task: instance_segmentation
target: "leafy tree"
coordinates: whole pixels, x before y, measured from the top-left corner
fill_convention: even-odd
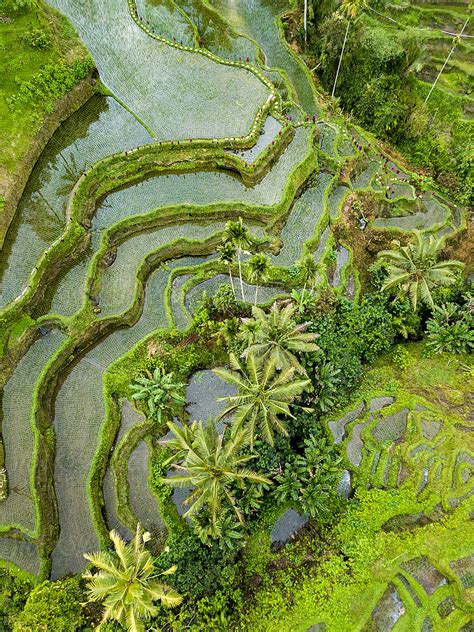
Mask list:
[[[429,350],[438,353],[446,352],[459,354],[472,352],[474,348],[474,319],[473,314],[453,303],[448,303],[441,306],[435,306],[433,311],[432,318],[427,321],[426,326],[427,340],[426,345]]]
[[[216,538],[222,534],[223,524],[223,517],[229,507],[233,510],[239,522],[243,522],[242,514],[237,504],[234,492],[235,485],[262,484],[271,484],[267,478],[245,467],[248,462],[256,457],[252,454],[241,455],[242,450],[250,444],[250,429],[239,429],[226,441],[223,434],[218,435],[215,421],[211,419],[205,426],[202,422],[194,421],[192,425],[180,427],[170,421],[168,425],[175,438],[167,442],[167,446],[176,453],[169,461],[173,461],[172,466],[178,471],[179,475],[164,478],[162,483],[181,488],[192,486],[193,490],[184,502],[190,506],[184,515],[193,517],[202,514],[201,519],[197,518],[198,533],[204,540],[208,536]]]
[[[13,628],[15,632],[30,630],[44,631],[53,630],[60,632],[67,632],[82,629],[83,619],[81,608],[81,602],[83,594],[77,578],[71,578],[56,582],[44,581],[33,589],[29,595],[24,608],[20,615],[16,619]]]
[[[304,449],[303,454],[294,454],[286,464],[283,472],[275,477],[276,484],[273,493],[279,502],[293,501],[303,513],[308,514],[314,518],[324,519],[331,515],[338,500],[336,490],[342,474],[341,458],[336,449],[320,432],[315,431],[312,435],[304,441]]]
[[[87,580],[88,600],[92,602],[103,602],[104,608],[102,624],[114,619],[131,632],[140,632],[145,630],[144,621],[158,614],[159,608],[154,602],[159,601],[164,607],[175,607],[181,603],[182,597],[173,589],[155,578],[160,575],[170,575],[176,571],[176,567],[172,567],[161,573],[157,574],[151,553],[144,547],[151,534],[142,531],[141,525],[137,525],[136,534],[130,543],[125,543],[116,531],[111,531],[110,536],[115,549],[114,553],[106,551],[83,555],[100,571],[96,573],[86,572],[83,577]]]
[[[249,277],[252,283],[254,283],[256,287],[255,292],[254,305],[257,305],[258,288],[259,284],[264,282],[268,279],[270,266],[270,260],[264,253],[257,253],[251,257],[248,261],[249,273]]]
[[[219,401],[225,401],[227,406],[220,416],[233,415],[233,427],[236,432],[246,423],[250,431],[250,446],[253,447],[257,426],[265,441],[272,445],[274,444],[274,431],[288,435],[286,423],[280,416],[295,418],[288,406],[311,384],[310,380],[295,378],[295,368],[291,367],[283,370],[279,373],[275,371],[275,360],[264,363],[260,362],[253,354],[249,355],[246,364],[241,364],[234,354],[230,354],[230,370],[220,368],[214,369],[214,373],[227,382],[237,387],[239,393],[236,395],[219,398]]]
[[[185,403],[185,399],[180,392],[185,385],[181,383],[174,382],[174,374],[162,372],[158,366],[152,374],[147,370],[147,377],[143,376],[136,378],[136,382],[130,386],[133,392],[132,399],[139,401],[146,401],[148,409],[148,413],[150,417],[156,420],[161,424],[163,413],[177,405],[181,405]]]
[[[242,298],[245,302],[245,297],[243,284],[242,273],[241,258],[243,251],[250,247],[251,240],[248,228],[244,225],[241,217],[239,217],[238,221],[231,221],[227,222],[224,235],[224,242],[228,242],[236,249],[239,269],[239,274]]]
[[[399,241],[393,241],[394,249],[383,251],[378,254],[379,259],[386,264],[388,275],[387,279],[382,287],[383,290],[389,290],[396,287],[400,292],[408,294],[414,311],[416,311],[420,302],[424,303],[433,308],[434,304],[432,290],[439,286],[449,286],[456,282],[456,271],[462,269],[463,263],[453,260],[437,262],[438,257],[444,241],[432,235],[428,236],[416,230],[414,243],[410,243],[406,246],[402,246]]]
[[[235,289],[232,274],[232,265],[234,261],[236,253],[236,249],[229,240],[218,247],[219,255],[219,261],[228,267],[229,277],[234,297],[236,297]]]
[[[339,375],[341,370],[335,368],[331,363],[324,363],[317,368],[315,373],[316,381],[315,395],[317,406],[321,413],[326,413],[336,404],[338,387],[340,383]]]
[[[318,335],[306,331],[310,324],[309,322],[298,324],[294,319],[296,308],[295,304],[290,302],[286,304],[275,302],[268,313],[257,307],[252,307],[252,313],[257,326],[255,330],[254,342],[243,352],[242,357],[248,359],[250,355],[255,355],[261,363],[274,363],[276,369],[280,370],[292,367],[299,373],[304,374],[305,370],[296,357],[295,353],[304,353],[312,351],[318,351],[319,347],[314,342]]]

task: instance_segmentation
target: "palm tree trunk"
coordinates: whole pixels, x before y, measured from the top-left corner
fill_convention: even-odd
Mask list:
[[[341,52],[337,69],[336,76],[334,82],[331,98],[333,98],[335,94],[335,91],[341,65],[344,52],[348,36],[348,34],[351,22],[351,17],[350,19],[349,17],[348,22],[346,29],[343,45]]]
[[[305,48],[306,50],[307,42],[307,0],[304,0],[304,34]]]
[[[425,99],[424,103],[426,103],[430,97],[440,77],[452,54],[457,46],[459,42],[459,38],[463,35],[465,29],[470,19],[470,15],[469,14],[459,35],[454,39],[454,44],[451,49],[446,59],[435,80],[431,87],[429,92]]]
[[[258,305],[257,304],[258,288],[258,284],[256,284],[255,295],[254,302],[254,306]]]
[[[237,254],[238,260],[239,274],[241,291],[242,299],[245,303],[245,297],[243,283],[242,274],[241,263],[241,259],[240,248]]]
[[[233,279],[230,264],[229,267],[229,274],[230,282],[231,284],[234,297],[234,299],[236,299],[236,295],[234,283]]]

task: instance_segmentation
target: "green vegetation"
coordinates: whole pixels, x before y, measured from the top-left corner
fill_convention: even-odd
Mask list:
[[[0,134],[2,138],[0,153],[1,198],[10,204],[10,198],[14,199],[14,207],[19,199],[14,193],[15,177],[24,183],[47,138],[42,140],[38,136],[46,115],[50,115],[59,99],[69,93],[72,87],[88,76],[95,66],[67,20],[52,9],[43,0],[27,1],[6,1],[1,6],[0,45],[1,54],[0,71],[3,78],[0,97]],[[0,224],[2,241],[12,215],[6,218],[2,216]]]
[[[0,22],[13,44],[6,63],[5,101],[20,146],[33,137],[60,100],[66,109],[40,139],[43,147],[55,125],[94,90],[91,80],[82,96],[76,86],[97,64],[103,96],[56,131],[32,173],[0,257],[0,623],[5,630],[178,630],[333,631],[470,630],[473,582],[472,515],[474,452],[472,437],[473,317],[470,202],[470,24],[465,7],[344,1],[116,0],[5,0]],[[92,62],[72,34],[73,26],[93,54]],[[22,158],[12,144],[6,170]],[[25,184],[18,174],[17,198]]]
[[[310,67],[317,67],[317,75],[326,90],[338,99],[339,105],[375,134],[391,143],[419,168],[436,177],[440,185],[454,194],[461,203],[468,204],[472,201],[472,152],[473,134],[472,119],[472,19],[468,2],[459,6],[440,6],[436,3],[395,2],[339,3],[335,1],[321,3],[309,1],[308,44],[304,45],[303,16],[298,10],[287,23],[287,36],[298,41]],[[454,54],[447,56],[454,43]],[[303,9],[303,0],[297,4]],[[439,82],[437,78],[443,68]]]
[[[118,534],[112,531],[110,535],[115,549],[114,554],[103,552],[92,554],[85,554],[85,558],[100,571],[97,573],[88,572],[83,576],[88,580],[87,591],[89,601],[102,601],[105,607],[102,623],[112,620],[116,620],[131,632],[140,632],[145,630],[144,621],[157,614],[158,608],[153,602],[158,601],[168,607],[176,607],[181,601],[181,596],[167,585],[157,580],[151,553],[144,548],[150,536],[138,527],[133,540],[128,544],[123,541]],[[175,572],[175,567],[170,567],[163,575],[169,575]]]

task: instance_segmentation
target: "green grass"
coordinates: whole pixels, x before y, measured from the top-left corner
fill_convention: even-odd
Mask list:
[[[36,134],[39,130],[45,114],[41,104],[23,103],[13,110],[6,100],[17,95],[21,83],[33,80],[37,74],[47,65],[63,63],[69,65],[79,59],[84,60],[87,54],[68,22],[55,11],[47,7],[40,0],[36,8],[25,12],[16,13],[2,9],[1,14],[6,18],[0,22],[0,73],[2,80],[0,87],[0,136],[2,140],[0,147],[0,174],[3,179],[9,173],[16,172],[18,161],[23,158]],[[33,31],[41,31],[49,42],[48,46],[42,49],[33,47],[24,40]]]

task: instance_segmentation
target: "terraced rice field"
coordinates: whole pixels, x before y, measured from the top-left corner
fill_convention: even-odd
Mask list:
[[[268,252],[281,280],[308,247],[320,266],[320,287],[331,284],[340,295],[351,291],[347,280],[358,276],[347,247],[337,243],[334,267],[329,262],[335,241],[332,229],[347,195],[358,190],[382,190],[381,180],[397,186],[395,198],[413,204],[413,187],[400,183],[359,129],[356,134],[367,149],[357,150],[343,121],[311,120],[322,113],[307,70],[284,43],[278,24],[280,2],[214,0],[210,6],[227,26],[221,40],[211,19],[207,33],[192,3],[112,0],[51,0],[51,4],[68,16],[94,57],[102,83],[112,96],[96,96],[56,131],[33,171],[0,259],[2,319],[2,432],[10,494],[0,504],[0,556],[35,575],[58,577],[84,569],[83,552],[98,548],[106,525],[128,535],[138,520],[158,531],[163,527],[155,497],[148,485],[148,432],[144,433],[125,466],[129,501],[126,516],[119,515],[112,450],[96,491],[91,473],[102,443],[110,402],[104,397],[104,382],[111,365],[156,329],[186,328],[204,288],[209,294],[228,278],[215,256],[226,221],[241,214],[250,227],[253,238]],[[335,440],[344,438],[351,473],[380,453],[367,482],[386,486],[395,484],[401,459],[389,457],[382,445],[403,438],[405,429],[399,418],[391,422],[385,409],[367,418],[365,408],[339,427]],[[454,232],[460,228],[446,202],[428,193],[406,215],[377,218],[373,225],[386,229]],[[144,421],[128,404],[121,401],[121,424],[114,444],[118,446],[125,433]],[[282,280],[259,290],[260,304],[292,291],[292,284]],[[350,183],[340,177],[349,155],[359,170]],[[280,94],[292,102],[293,120],[283,117]],[[458,478],[445,500],[464,494],[464,482]],[[421,434],[422,413],[409,410],[406,414]],[[244,291],[253,300],[255,288],[246,277]],[[329,156],[335,168],[319,167]],[[264,51],[265,64],[257,62],[258,51]],[[422,461],[422,453],[404,458]],[[454,466],[464,472],[466,459]]]

